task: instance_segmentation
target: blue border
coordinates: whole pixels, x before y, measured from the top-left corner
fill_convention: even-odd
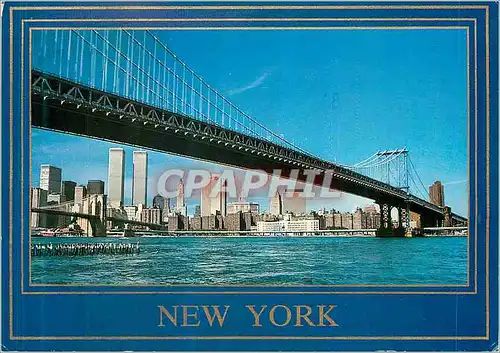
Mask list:
[[[485,55],[484,10],[407,10],[331,10],[307,10],[307,17],[334,16],[353,17],[477,17],[478,31],[478,126],[471,125],[471,131],[478,131],[478,265],[477,294],[459,295],[398,295],[394,294],[378,295],[340,295],[312,294],[308,295],[274,294],[206,295],[202,294],[108,295],[45,295],[21,294],[20,279],[20,246],[13,246],[13,338],[9,331],[9,183],[10,99],[14,104],[14,120],[20,116],[20,79],[14,80],[14,95],[10,98],[9,85],[9,36],[2,36],[4,58],[3,65],[2,178],[2,233],[3,237],[2,288],[3,307],[2,314],[2,346],[10,350],[283,350],[490,350],[497,341],[498,320],[498,144],[498,3],[469,3],[373,3],[358,3],[331,3],[331,5],[487,5],[489,9],[490,55],[490,177],[489,298],[485,292],[485,256],[486,177],[485,122]],[[335,328],[253,328],[244,304],[289,304],[334,304],[340,326]],[[204,327],[190,328],[163,329],[156,327],[157,313],[156,305],[172,305],[176,304],[206,304],[233,305],[226,326],[222,329]],[[20,222],[27,222],[27,211],[20,220],[20,192],[22,187],[25,196],[24,205],[29,202],[29,164],[21,166],[20,153],[22,147],[26,158],[30,152],[26,143],[30,120],[24,114],[24,131],[15,123],[12,136],[14,149],[13,170],[13,244],[20,244]],[[51,18],[55,16],[128,17],[159,17],[168,15],[163,11],[136,10],[126,13],[115,11],[70,12],[32,11],[15,11],[14,22],[14,78],[20,78],[20,22],[22,18]],[[361,340],[305,339],[283,340],[271,339],[245,340],[221,339],[230,336],[402,336],[484,336],[486,319],[484,312],[487,299],[489,303],[489,338],[484,340]],[[60,340],[53,337],[70,336],[189,336],[193,338],[182,340]],[[99,5],[95,3],[8,3],[4,6],[3,33],[9,33],[9,8],[17,6],[52,6]],[[237,17],[230,10],[199,10],[188,12],[181,10],[167,13],[172,17],[192,16]],[[297,10],[247,10],[238,13],[243,17],[274,16],[278,12],[284,17],[299,16],[305,11]],[[190,3],[134,3],[141,6],[154,5],[193,5]],[[24,336],[51,336],[49,340],[17,339]],[[241,3],[210,3],[210,5],[245,5]],[[193,339],[201,336],[218,336],[220,339]],[[36,290],[58,291],[62,288],[36,288]],[[391,25],[395,22],[377,22],[376,25]],[[25,145],[21,147],[20,134],[25,136]],[[292,5],[315,5],[311,3],[293,3]],[[21,172],[24,177],[24,186],[20,182]],[[116,3],[101,3],[100,5],[119,5]],[[197,27],[209,23],[196,23]],[[290,22],[295,26],[301,22]],[[472,174],[471,185],[475,182]],[[198,289],[189,288],[193,293]]]

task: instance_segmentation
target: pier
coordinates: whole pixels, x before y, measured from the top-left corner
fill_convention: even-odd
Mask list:
[[[59,244],[53,245],[52,243],[46,244],[31,244],[31,256],[74,256],[109,255],[122,255],[139,254],[140,252],[139,242],[134,244],[96,243],[97,244],[89,243]]]

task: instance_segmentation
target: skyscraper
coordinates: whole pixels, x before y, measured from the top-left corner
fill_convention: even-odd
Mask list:
[[[74,203],[77,205],[82,205],[83,201],[83,200],[86,196],[87,191],[85,186],[81,185],[76,187],[75,186],[74,197]]]
[[[282,214],[282,200],[281,196],[277,190],[274,196],[271,200],[270,205],[270,214],[275,215],[277,216]]]
[[[227,185],[227,180],[222,181],[220,178],[220,175],[212,174],[210,183],[202,189],[201,194],[201,216],[206,216],[215,215],[219,213],[223,216],[227,216],[227,193],[226,189]],[[214,188],[219,191],[212,197],[212,192]]]
[[[148,167],[147,158],[147,151],[133,151],[133,169],[132,192],[132,204],[137,205],[141,204],[145,206],[147,205],[147,165]]]
[[[40,180],[40,188],[47,191],[50,195],[52,193],[56,194],[61,193],[61,189],[62,171],[61,169],[50,165],[41,165]]]
[[[444,194],[444,187],[440,181],[435,181],[429,188],[429,201],[435,205],[439,206],[444,207],[445,203]]]
[[[290,212],[294,214],[294,215],[298,215],[306,213],[306,198],[301,196],[301,193],[304,191],[301,189],[295,189],[293,190],[287,190],[284,195],[283,201],[283,205],[282,209],[283,213]]]
[[[66,201],[70,201],[74,200],[76,183],[72,181],[63,181],[62,184],[62,189],[61,194],[65,196],[64,197]]]
[[[201,216],[207,216],[219,214],[223,216],[227,216],[227,193],[226,189],[227,185],[227,180],[221,180],[219,174],[213,174],[210,180],[210,183],[201,190]],[[219,191],[212,197],[212,191],[214,188]]]
[[[123,148],[110,148],[109,151],[108,181],[108,201],[110,206],[114,208],[118,208],[123,205],[124,197],[124,179],[125,169],[124,156],[125,154]]]
[[[47,199],[48,193],[46,190],[39,188],[31,188],[31,208],[39,208],[47,205]],[[42,227],[46,227],[46,223],[47,215],[43,213],[31,213],[31,227],[34,228]]]
[[[89,195],[93,195],[97,194],[99,195],[104,194],[104,181],[100,180],[89,180],[87,186],[87,192]]]
[[[184,207],[185,206],[184,201],[185,203],[184,196],[184,189],[183,180],[181,179],[178,186],[178,190],[176,206],[178,208]]]

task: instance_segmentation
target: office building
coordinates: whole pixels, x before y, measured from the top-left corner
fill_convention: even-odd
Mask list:
[[[234,214],[240,212],[244,213],[247,212],[259,213],[260,209],[259,210],[259,205],[260,204],[243,201],[235,201],[237,202],[232,202],[227,204],[227,214]]]
[[[301,189],[296,189],[292,190],[287,190],[284,194],[283,201],[283,205],[282,212],[285,213],[289,212],[298,215],[306,213],[306,198],[300,194],[304,191]]]
[[[86,197],[87,193],[87,189],[85,186],[81,185],[76,187],[75,188],[74,197],[74,201],[75,205],[80,205],[83,203],[83,199]]]
[[[184,191],[184,186],[183,181],[181,178],[178,185],[178,191],[176,205],[177,208],[181,208],[185,206]]]
[[[137,205],[141,204],[147,207],[147,171],[148,167],[147,152],[145,151],[133,151],[133,168],[132,191],[132,204]]]
[[[170,211],[170,199],[157,194],[153,199],[153,206],[154,208],[158,208],[164,212],[169,213]]]
[[[274,196],[271,200],[270,205],[270,214],[277,216],[281,215],[283,211],[282,206],[283,208],[282,199],[282,198],[278,191],[276,192]]]
[[[75,193],[76,183],[72,181],[63,181],[62,184],[62,189],[61,194],[64,195],[65,200],[68,201],[73,201],[75,196]]]
[[[41,165],[40,180],[40,188],[47,191],[48,193],[57,194],[61,193],[62,170],[60,168],[49,165]]]
[[[47,198],[48,194],[46,190],[39,188],[31,188],[31,208],[39,208],[43,207],[47,205]],[[46,214],[42,213],[37,213],[31,212],[31,227],[34,228],[42,227],[46,227]]]
[[[443,207],[445,206],[444,191],[444,187],[440,181],[435,181],[429,188],[429,200],[432,204]]]
[[[108,202],[111,207],[115,208],[119,208],[123,205],[124,197],[124,185],[125,163],[124,157],[126,152],[121,148],[110,148],[109,151],[108,182]]]
[[[201,216],[201,206],[199,205],[195,205],[194,214],[194,216]]]
[[[87,184],[87,191],[88,195],[101,195],[105,193],[104,190],[104,181],[100,180],[89,180]]]

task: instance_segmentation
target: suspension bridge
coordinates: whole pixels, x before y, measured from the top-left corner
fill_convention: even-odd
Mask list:
[[[419,177],[406,149],[379,152],[354,166],[339,165],[315,156],[271,130],[233,104],[195,72],[173,52],[150,30],[53,30],[35,31],[33,37],[31,83],[32,126],[40,128],[132,145],[247,169],[260,169],[269,173],[281,168],[283,177],[289,177],[293,169],[300,169],[298,180],[306,181],[304,170],[312,169],[319,172],[313,183],[322,186],[327,179],[331,188],[374,200],[380,206],[381,218],[380,235],[394,233],[390,210],[397,209],[402,231],[410,228],[410,211],[419,214],[422,227],[448,226],[453,222],[466,222],[465,218],[452,213],[449,208],[435,205],[426,200],[426,189]]]

